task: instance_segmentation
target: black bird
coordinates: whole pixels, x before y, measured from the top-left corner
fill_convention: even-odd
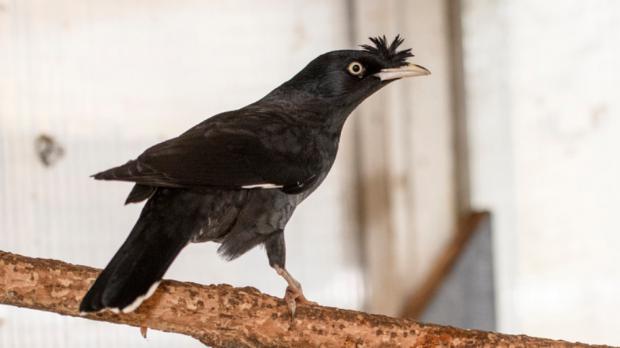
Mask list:
[[[94,175],[95,179],[128,181],[136,183],[125,203],[147,201],[138,220],[127,239],[97,279],[81,302],[80,312],[94,312],[106,309],[118,312],[131,312],[155,291],[164,274],[180,251],[189,243],[210,241],[221,243],[217,252],[230,261],[262,243],[265,247],[269,263],[288,283],[285,299],[294,314],[296,301],[305,301],[301,286],[286,270],[284,228],[297,206],[322,183],[335,160],[342,128],[349,114],[366,98],[392,81],[405,77],[431,74],[424,67],[406,62],[412,55],[410,49],[397,51],[404,40],[398,36],[389,44],[384,36],[370,39],[373,45],[362,45],[362,50],[339,50],[320,55],[292,78],[256,102],[240,109],[215,115],[177,137],[155,145],[125,164]]]

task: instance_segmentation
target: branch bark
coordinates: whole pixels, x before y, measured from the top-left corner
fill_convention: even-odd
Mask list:
[[[167,280],[162,283],[156,293],[132,314],[116,314],[105,312],[86,316],[85,318],[189,335],[210,346],[219,347],[408,347],[416,346],[429,347],[445,346],[458,347],[486,346],[502,347],[586,347],[587,345],[542,339],[519,335],[507,335],[417,323],[409,320],[326,307],[299,305],[295,319],[292,323],[286,306],[281,299],[263,294],[253,288],[234,288],[228,285],[203,285]],[[54,260],[31,258],[0,251],[0,303],[79,317],[78,306],[81,299],[98,274],[100,270]]]

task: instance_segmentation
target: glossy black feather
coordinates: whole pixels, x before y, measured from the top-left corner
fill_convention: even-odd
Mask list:
[[[198,188],[221,188],[236,189],[250,185],[271,184],[284,187],[294,187],[311,180],[323,168],[316,138],[312,138],[303,125],[291,125],[277,115],[263,113],[253,108],[230,112],[214,117],[198,125],[182,135],[151,147],[136,159],[120,166],[95,175],[95,179],[131,181],[144,185],[171,187]]]
[[[203,199],[197,199],[199,195],[184,190],[168,189],[160,189],[147,203],[143,209],[138,221],[125,242],[99,276],[82,301],[80,307],[80,312],[92,312],[107,308],[122,310],[131,304],[140,296],[145,295],[151,286],[160,280],[176,256],[202,226],[201,220],[206,217],[205,212],[202,208],[205,203]]]
[[[141,202],[151,197],[155,192],[157,188],[155,186],[151,186],[139,184],[134,185],[134,186],[126,199],[125,204],[136,203]]]
[[[123,165],[93,175],[98,180],[118,180],[136,183],[127,199],[127,203],[148,200],[139,219],[128,238],[98,278],[83,300],[80,309],[86,313],[107,308],[124,308],[146,293],[151,285],[160,280],[176,256],[187,243],[213,241],[221,244],[217,252],[230,261],[260,244],[265,244],[270,265],[284,268],[285,258],[284,229],[297,206],[322,183],[335,161],[342,128],[349,114],[365,99],[389,83],[373,75],[383,69],[402,66],[411,55],[410,50],[397,51],[403,40],[398,36],[389,46],[384,36],[371,39],[374,46],[364,45],[364,50],[343,50],[326,53],[313,60],[297,74],[260,100],[243,108],[214,116],[176,137],[153,146],[136,158]],[[364,65],[364,75],[352,75],[347,68],[353,61]],[[249,189],[258,185],[267,185],[268,189]]]
[[[366,51],[378,55],[391,62],[396,63],[396,65],[403,65],[406,63],[406,59],[414,56],[411,51],[411,49],[407,49],[399,51],[397,51],[398,48],[405,40],[398,35],[397,35],[388,47],[386,36],[384,35],[368,39],[373,43],[374,46],[369,45],[365,44],[360,46]]]

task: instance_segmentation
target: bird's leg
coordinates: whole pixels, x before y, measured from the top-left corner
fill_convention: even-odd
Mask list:
[[[271,235],[265,242],[265,246],[269,260],[270,266],[274,268],[279,275],[284,278],[288,285],[285,294],[284,299],[287,303],[292,318],[294,318],[297,303],[310,304],[314,304],[314,303],[306,299],[303,293],[301,285],[284,267],[285,261],[285,245],[283,231],[279,230]]]
[[[307,300],[301,288],[301,285],[286,269],[276,265],[273,267],[276,271],[280,277],[284,278],[288,284],[284,298],[287,302],[291,301],[306,304],[317,304]]]

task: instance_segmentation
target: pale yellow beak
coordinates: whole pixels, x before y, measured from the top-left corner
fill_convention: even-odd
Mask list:
[[[377,77],[382,81],[386,81],[408,77],[430,75],[431,73],[429,70],[422,66],[415,64],[408,64],[398,68],[389,68],[383,69],[378,73],[373,75]]]

